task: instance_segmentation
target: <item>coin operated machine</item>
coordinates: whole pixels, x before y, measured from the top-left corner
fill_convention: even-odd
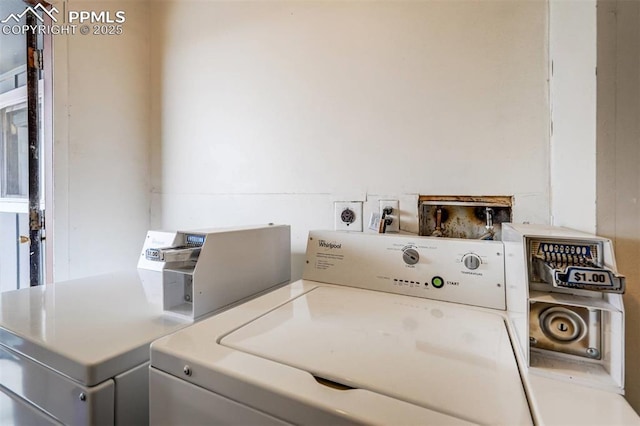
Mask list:
[[[618,273],[611,241],[605,238],[564,228],[536,225],[503,224],[503,242],[505,246],[505,270],[507,281],[507,305],[523,353],[531,372],[621,394],[624,394],[624,311],[622,295],[625,289],[625,277]]]
[[[150,231],[142,251],[138,266],[162,271],[162,304],[165,312],[190,319],[196,319],[224,307],[270,289],[276,285],[286,283],[290,278],[290,229],[288,225],[269,225],[252,227],[209,229],[169,233]]]

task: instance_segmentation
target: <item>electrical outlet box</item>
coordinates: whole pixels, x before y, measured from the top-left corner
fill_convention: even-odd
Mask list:
[[[400,219],[399,200],[379,200],[379,213],[381,218],[384,216],[385,219],[380,219],[385,221],[385,233],[398,233],[400,230]]]
[[[343,201],[339,202],[335,202],[334,217],[334,229],[338,231],[345,231],[362,232],[363,228],[363,222],[362,218],[363,212],[363,203],[354,201],[346,202]]]

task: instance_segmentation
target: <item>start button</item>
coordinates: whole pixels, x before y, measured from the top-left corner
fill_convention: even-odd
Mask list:
[[[444,284],[444,280],[440,277],[438,276],[436,276],[432,278],[431,283],[435,288],[442,288]]]

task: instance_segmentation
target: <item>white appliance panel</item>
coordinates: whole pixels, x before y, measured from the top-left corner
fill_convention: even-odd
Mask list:
[[[149,402],[147,396],[149,392],[149,361],[135,368],[125,371],[114,378],[116,392],[115,393],[115,425],[143,425],[148,423],[149,417]]]
[[[11,425],[50,426],[61,426],[61,423],[35,407],[21,399],[9,393],[0,392],[0,424],[5,425]]]
[[[350,286],[504,310],[506,306],[504,267],[504,251],[502,242],[437,238],[400,235],[396,236],[387,235],[343,233],[327,231],[311,231],[307,246],[306,263],[303,275],[305,279],[334,284]]]
[[[80,424],[112,424],[114,420],[114,412],[115,386],[113,380],[107,380],[95,386],[87,387],[29,358],[0,346],[0,394],[6,393],[5,389],[48,413],[56,419],[65,424],[75,425]]]
[[[150,391],[150,402],[157,402],[151,407],[149,422],[152,425],[162,424],[188,426],[200,426],[210,424],[240,425],[281,426],[289,424],[259,411],[246,407],[235,401],[213,393],[155,369],[151,369],[149,373]]]

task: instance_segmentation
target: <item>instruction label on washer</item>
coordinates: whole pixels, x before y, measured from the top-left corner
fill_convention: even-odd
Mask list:
[[[336,266],[336,264],[343,261],[345,256],[341,252],[342,248],[342,244],[334,241],[322,239],[317,239],[317,246],[318,252],[315,253],[314,267],[318,270],[327,270]]]
[[[317,270],[318,269],[325,270],[336,266],[336,262],[344,261],[344,255],[340,254],[328,253],[317,253],[316,256],[315,266]]]

